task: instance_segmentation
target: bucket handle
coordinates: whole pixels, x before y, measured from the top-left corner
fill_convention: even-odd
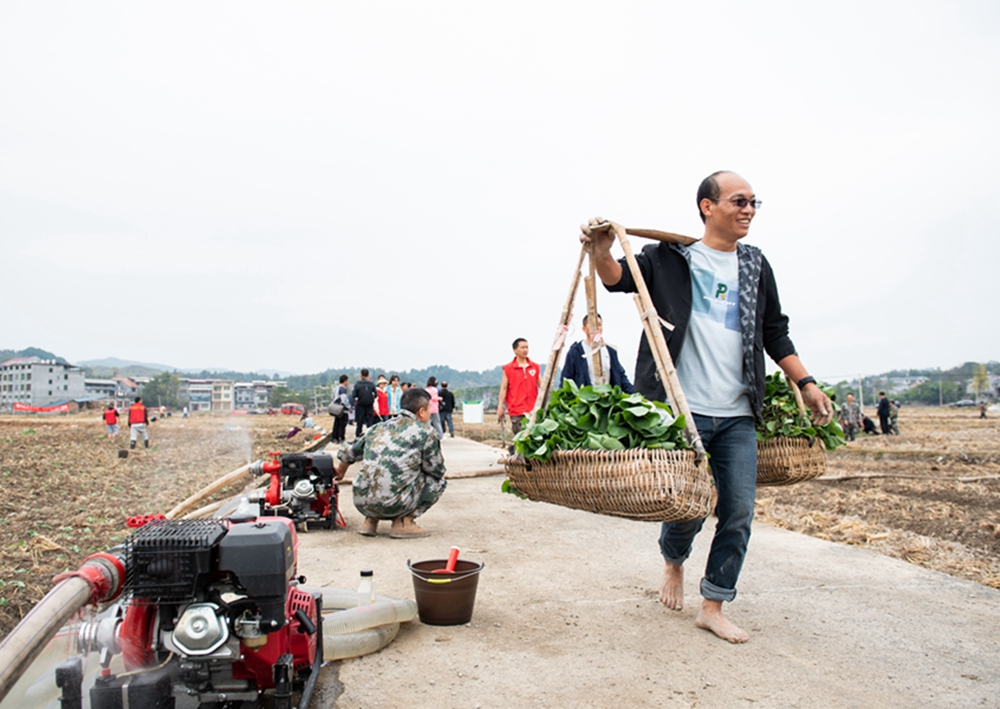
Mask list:
[[[457,577],[445,578],[433,578],[421,576],[408,564],[412,575],[426,582],[434,584],[445,584],[460,581],[479,573],[485,568],[485,563],[481,563],[479,568]]]

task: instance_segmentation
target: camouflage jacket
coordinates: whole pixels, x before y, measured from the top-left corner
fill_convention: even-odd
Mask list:
[[[445,466],[436,432],[430,425],[419,421],[411,411],[402,410],[399,416],[370,428],[364,436],[338,451],[337,459],[349,464],[362,461],[361,470],[354,476],[353,493],[355,507],[364,515],[384,519],[422,512],[439,497],[447,483],[444,479]]]
[[[860,426],[862,417],[859,405],[855,403],[846,402],[841,405],[841,416],[842,420],[847,422],[856,426]]]

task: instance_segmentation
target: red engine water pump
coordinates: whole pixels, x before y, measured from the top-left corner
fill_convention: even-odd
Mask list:
[[[287,453],[269,453],[275,459],[267,461],[259,460],[252,463],[250,469],[253,475],[269,474],[272,478],[263,498],[259,499],[261,515],[278,515],[290,518],[297,524],[305,523],[309,525],[327,529],[337,526],[345,526],[339,515],[339,489],[335,474],[333,456],[329,454]]]
[[[91,709],[142,707],[146,709],[247,709],[263,702],[278,709],[291,709],[293,692],[301,692],[297,707],[308,707],[322,660],[321,597],[299,589],[296,568],[297,539],[293,521],[283,517],[241,519],[199,520],[158,520],[141,527],[113,552],[122,560],[127,574],[125,594],[117,609],[80,630],[81,645],[99,651],[102,665],[108,669],[119,652],[126,671],[115,674],[106,668],[90,690]],[[65,670],[57,679],[65,697],[75,681]]]

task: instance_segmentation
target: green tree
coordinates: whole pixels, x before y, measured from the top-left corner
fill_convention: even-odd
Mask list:
[[[957,382],[946,380],[930,380],[913,387],[902,393],[898,398],[905,403],[919,403],[936,406],[940,403],[947,404],[961,399],[963,395],[963,387]]]
[[[309,396],[306,392],[295,391],[283,386],[279,386],[272,389],[270,400],[270,407],[279,408],[282,404],[292,402],[301,404],[305,406],[309,406]]]
[[[979,397],[989,389],[989,378],[985,364],[976,364],[973,370],[971,386],[972,391],[976,394],[977,402]]]
[[[143,400],[148,406],[155,407],[164,406],[172,408],[179,408],[185,406],[188,402],[187,393],[181,384],[179,377],[169,372],[163,372],[150,380],[142,389]]]

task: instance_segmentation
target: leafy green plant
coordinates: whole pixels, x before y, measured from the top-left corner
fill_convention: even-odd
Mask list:
[[[797,438],[801,437],[820,438],[827,450],[832,450],[845,443],[843,431],[837,420],[836,414],[829,424],[819,427],[815,426],[808,417],[800,412],[795,397],[782,372],[775,372],[765,378],[765,395],[761,418],[756,425],[756,435],[758,442],[777,437]],[[822,390],[829,396],[833,393],[832,387],[820,385]]]
[[[684,435],[685,427],[684,416],[675,417],[666,404],[649,400],[639,394],[625,394],[618,386],[604,385],[578,387],[572,380],[566,380],[561,387],[552,393],[548,406],[536,413],[535,420],[514,437],[515,451],[529,459],[548,460],[555,451],[577,449],[602,450],[621,450],[638,448],[655,449],[684,449],[690,447]]]

